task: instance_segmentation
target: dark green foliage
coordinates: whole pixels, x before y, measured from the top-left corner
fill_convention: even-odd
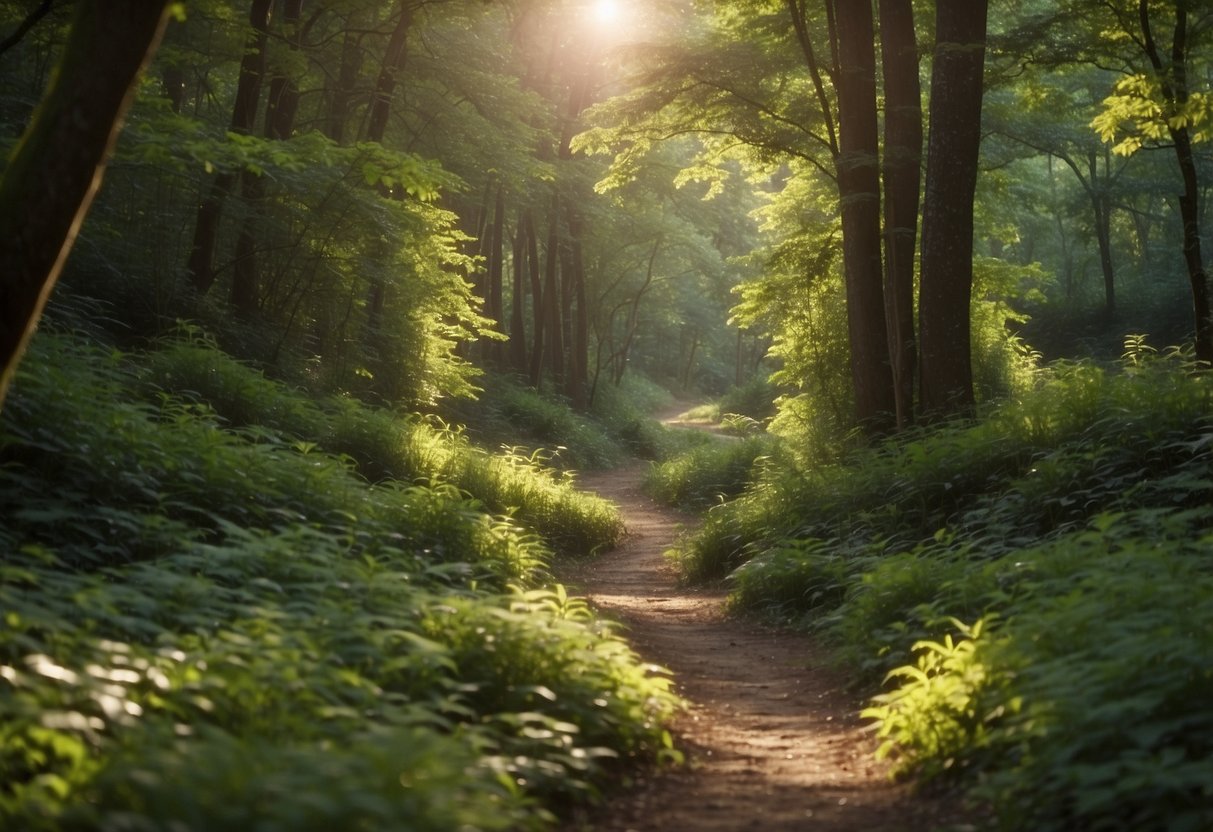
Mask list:
[[[548,826],[551,806],[592,796],[613,775],[616,758],[652,759],[669,753],[660,721],[675,705],[666,685],[578,600],[538,585],[549,551],[537,537],[463,499],[452,486],[368,485],[351,458],[331,456],[301,435],[305,422],[328,414],[238,364],[188,349],[141,368],[126,356],[43,334],[6,408],[0,451],[0,549],[0,782],[0,828],[39,830],[171,828],[206,830],[289,829],[528,829]],[[164,382],[169,366],[207,367],[208,389],[193,391],[247,424],[227,427],[209,406],[160,393],[155,404],[128,401],[154,377]],[[497,458],[464,448],[461,452],[488,470]]]

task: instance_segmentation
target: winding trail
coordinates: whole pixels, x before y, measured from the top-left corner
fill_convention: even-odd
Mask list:
[[[808,639],[725,616],[723,590],[679,586],[675,572],[662,556],[693,518],[655,504],[639,490],[647,463],[584,476],[580,486],[618,503],[629,531],[622,546],[590,562],[583,563],[560,575],[610,618],[626,624],[632,646],[647,660],[671,669],[679,693],[690,703],[673,727],[678,747],[688,754],[689,766],[656,773],[587,818],[578,818],[570,828],[603,832],[733,832],[737,830],[851,832],[925,832],[943,825],[947,812],[942,804],[916,797],[890,781],[883,767],[872,760],[873,740],[855,718],[859,704],[837,672],[825,666],[825,655]]]

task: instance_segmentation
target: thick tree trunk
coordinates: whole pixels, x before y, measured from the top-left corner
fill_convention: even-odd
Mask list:
[[[971,414],[975,403],[972,378],[970,320],[973,244],[973,206],[980,144],[987,6],[987,0],[938,0],[936,20],[937,34],[930,100],[930,126],[923,220],[919,313],[920,333],[920,403],[924,415],[933,418]]]
[[[0,393],[0,406],[100,183],[120,125],[133,96],[134,82],[163,33],[166,3],[149,0],[78,0],[72,27],[51,84],[11,157],[0,181]]]
[[[913,401],[917,353],[914,326],[914,285],[923,137],[919,67],[912,6],[910,0],[880,0],[879,7],[885,100],[884,147],[884,189],[885,303],[894,387],[897,425],[902,429],[913,422]]]
[[[252,30],[247,39],[239,74],[236,95],[230,126],[231,132],[248,135],[254,129],[265,69],[265,56],[270,18],[273,4],[272,0],[253,0],[249,15],[249,23]],[[214,255],[224,204],[237,178],[233,173],[220,173],[213,178],[208,194],[198,208],[193,242],[187,264],[187,274],[195,290],[200,294],[205,294],[215,282]]]
[[[866,2],[838,2],[836,10],[840,62],[838,83],[839,151],[836,164],[841,207],[849,341],[858,422],[866,432],[877,434],[887,431],[894,423],[896,410],[885,313],[881,250],[880,187],[876,101],[874,31],[871,3]]]

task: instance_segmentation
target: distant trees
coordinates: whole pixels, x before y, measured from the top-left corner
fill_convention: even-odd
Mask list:
[[[4,399],[22,353],[31,336],[99,186],[122,119],[131,102],[134,82],[157,44],[165,24],[167,2],[154,0],[78,0],[70,31],[51,82],[0,180],[0,402]]]

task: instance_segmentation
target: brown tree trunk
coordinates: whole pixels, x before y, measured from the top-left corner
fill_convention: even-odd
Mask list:
[[[523,218],[519,217],[515,231],[513,249],[513,287],[510,329],[508,346],[511,364],[516,372],[523,373],[527,368],[527,351],[525,325],[525,304],[526,288],[525,271],[528,267],[526,261],[526,243],[525,224]]]
[[[252,29],[246,41],[244,54],[241,64],[230,126],[232,132],[247,135],[254,129],[265,67],[265,54],[273,0],[253,0],[249,15],[249,23]],[[215,282],[214,255],[224,204],[236,180],[236,174],[225,172],[216,175],[197,213],[193,242],[187,264],[187,274],[195,290],[200,294],[205,294]]]
[[[78,0],[70,33],[52,81],[0,178],[0,334],[0,405],[97,190],[123,118],[131,102],[136,79],[162,36],[167,3],[147,0]]]
[[[1088,189],[1091,202],[1105,292],[1105,313],[1109,316],[1113,315],[1116,309],[1115,280],[1111,241],[1111,200],[1107,191],[1107,186],[1110,174],[1105,161],[1105,177],[1102,185],[1099,175],[1097,154],[1093,151],[1088,154]]]
[[[564,378],[564,341],[562,327],[562,304],[559,275],[559,198],[554,194],[552,198],[547,245],[545,253],[545,276],[544,299],[546,338],[550,372],[558,389],[562,386]]]
[[[582,245],[581,241],[582,221],[577,209],[569,208],[568,215],[570,243],[571,295],[576,303],[570,332],[571,344],[566,392],[575,410],[584,411],[587,407],[588,356],[589,326]]]
[[[347,30],[344,34],[340,66],[334,83],[329,92],[329,102],[324,131],[326,136],[341,146],[345,143],[347,126],[349,121],[350,102],[357,82],[362,61],[362,51],[360,47],[360,35],[353,31],[362,14],[359,10],[351,11],[347,21]]]
[[[504,240],[504,219],[505,209],[504,186],[499,183],[497,188],[488,257],[488,283],[486,316],[495,322],[498,331],[503,331],[504,319],[503,296]],[[503,343],[495,339],[487,345],[488,359],[499,367],[503,364]]]
[[[970,319],[973,243],[973,206],[980,143],[987,0],[939,0],[936,15],[937,35],[930,97],[930,125],[923,221],[919,311],[920,339],[920,402],[924,417],[933,418],[971,414],[975,404],[972,378]]]
[[[1183,254],[1190,284],[1194,322],[1196,359],[1203,364],[1213,366],[1213,326],[1207,277],[1204,269],[1199,221],[1200,187],[1190,132],[1186,123],[1177,127],[1170,123],[1168,127],[1184,186],[1183,192],[1179,197],[1180,212],[1183,229]],[[1189,94],[1187,78],[1188,31],[1186,6],[1182,0],[1176,2],[1176,23],[1172,39],[1172,48],[1169,67],[1164,66],[1152,32],[1148,0],[1139,0],[1138,12],[1145,51],[1160,80],[1163,95],[1172,110],[1181,110],[1188,104]]]
[[[871,3],[850,1],[837,3],[836,16],[840,62],[838,82],[839,152],[836,164],[840,198],[851,367],[858,421],[866,432],[876,434],[887,431],[894,423],[896,410],[885,313],[881,249],[880,187],[875,72],[874,26]]]
[[[259,218],[264,199],[265,183],[262,176],[246,170],[240,173],[241,196],[247,210],[236,239],[230,302],[239,317],[251,320],[260,312],[260,276],[257,255],[259,230]],[[267,139],[281,141],[288,139],[292,132],[299,99],[298,90],[293,78],[278,69],[270,79],[264,119],[263,134]],[[284,0],[283,15],[286,41],[293,52],[299,50],[301,33],[300,24],[303,0]]]
[[[913,296],[923,134],[919,66],[911,0],[880,0],[879,7],[885,101],[884,146],[884,189],[885,303],[898,429],[912,424],[915,371],[917,362]]]
[[[403,71],[407,58],[407,39],[413,23],[414,9],[412,0],[401,0],[400,15],[391,35],[373,96],[366,137],[371,142],[382,143],[385,136],[393,97],[398,79]],[[376,272],[372,275],[367,306],[367,332],[373,335],[379,329],[386,303],[386,286],[380,274]]]
[[[528,209],[525,216],[527,231],[527,255],[532,293],[532,312],[534,333],[529,368],[530,385],[539,390],[542,374],[542,362],[545,345],[545,307],[543,293],[543,287],[538,250],[537,233],[533,211]]]

